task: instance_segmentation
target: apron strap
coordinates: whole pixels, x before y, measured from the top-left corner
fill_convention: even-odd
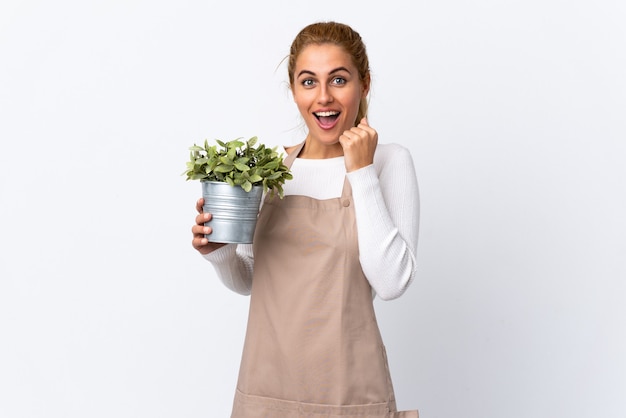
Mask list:
[[[344,181],[341,198],[344,199],[351,196],[352,195],[352,191],[350,183],[348,179],[347,174],[344,179]]]
[[[295,147],[295,149],[289,154],[287,156],[284,160],[284,164],[289,168],[291,168],[291,166],[303,148],[305,144],[305,140]]]

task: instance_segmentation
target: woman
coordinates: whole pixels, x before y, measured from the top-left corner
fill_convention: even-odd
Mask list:
[[[308,133],[302,144],[284,149],[294,178],[284,185],[285,199],[266,199],[259,216],[253,245],[209,243],[203,236],[212,230],[204,225],[212,214],[202,213],[203,199],[197,202],[198,215],[193,229],[193,246],[212,263],[224,284],[236,292],[251,295],[249,319],[232,417],[332,417],[350,415],[365,417],[417,417],[417,411],[397,412],[386,356],[373,309],[373,295],[387,300],[399,297],[414,279],[419,210],[417,182],[411,157],[406,149],[398,145],[378,145],[378,133],[367,122],[367,97],[370,86],[369,62],[361,36],[347,25],[331,22],[310,24],[300,32],[292,43],[288,63],[288,74],[294,100],[308,128]]]

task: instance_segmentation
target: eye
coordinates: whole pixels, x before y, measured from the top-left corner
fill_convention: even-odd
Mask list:
[[[314,84],[314,80],[310,79],[305,79],[301,81],[301,84],[305,87],[312,87]]]
[[[345,78],[341,77],[335,77],[331,82],[332,84],[337,85],[345,85],[347,81]]]

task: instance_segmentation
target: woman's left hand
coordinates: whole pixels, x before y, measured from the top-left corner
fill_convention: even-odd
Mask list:
[[[357,126],[345,131],[339,138],[339,142],[343,148],[346,168],[347,172],[352,172],[369,165],[373,164],[373,161],[378,139],[377,131],[370,127],[365,116]]]

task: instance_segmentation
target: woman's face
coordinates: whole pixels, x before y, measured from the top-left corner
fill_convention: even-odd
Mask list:
[[[360,81],[357,68],[353,63],[350,55],[340,47],[332,44],[322,44],[320,45],[309,45],[302,50],[295,63],[294,80],[292,88],[294,99],[303,118],[309,130],[309,138],[327,145],[337,144],[340,134],[354,126],[361,98],[367,96],[368,88]]]

